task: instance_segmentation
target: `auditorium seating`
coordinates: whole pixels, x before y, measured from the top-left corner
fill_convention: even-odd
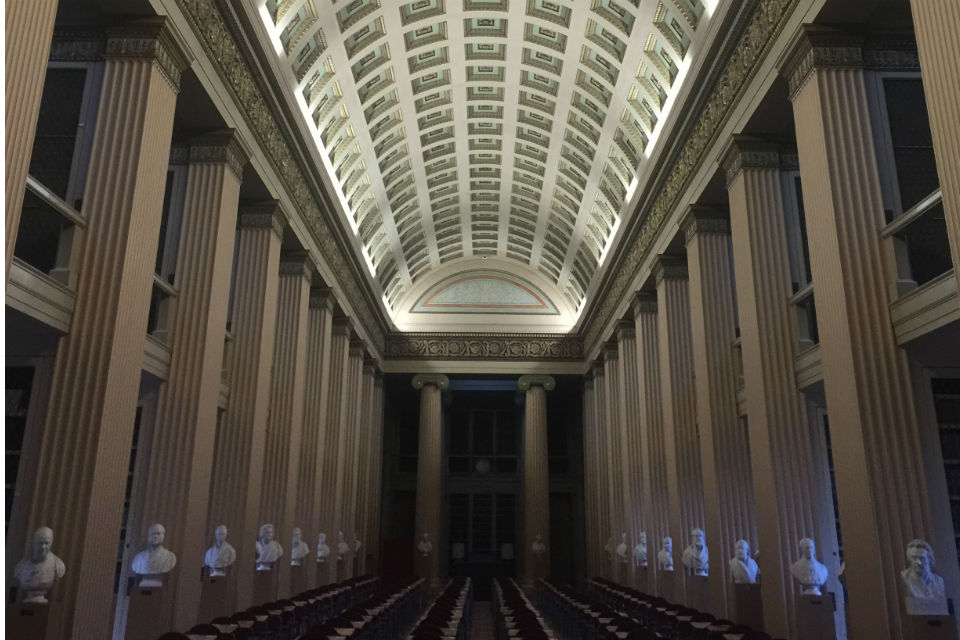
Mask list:
[[[503,581],[499,580],[494,581],[495,600],[493,604],[494,608],[494,621],[496,629],[496,640],[505,640],[509,638],[516,640],[547,640],[555,637],[546,624],[539,611],[519,588],[513,579]]]
[[[465,640],[469,637],[473,593],[471,579],[452,579],[406,637],[409,640]]]

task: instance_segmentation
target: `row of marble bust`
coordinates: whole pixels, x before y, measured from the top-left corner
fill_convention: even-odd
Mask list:
[[[925,540],[915,539],[908,543],[906,551],[907,567],[901,573],[906,595],[913,598],[945,598],[944,580],[933,572],[935,561],[932,547]],[[790,573],[800,585],[802,595],[821,595],[821,587],[827,582],[828,568],[816,559],[816,543],[808,537],[798,541],[799,558],[790,565]],[[757,584],[760,579],[759,566],[750,551],[750,544],[741,538],[735,544],[734,556],[729,561],[730,574],[733,582],[739,584]],[[682,553],[682,562],[692,575],[709,576],[709,553],[703,529],[696,528],[691,531],[691,541]],[[674,572],[673,543],[671,536],[665,536],[657,556],[657,564],[660,571]],[[647,535],[642,531],[632,551],[634,566],[648,567]],[[630,553],[626,533],[623,533],[614,553],[622,564],[628,563]],[[609,555],[613,552],[611,536],[604,548]]]

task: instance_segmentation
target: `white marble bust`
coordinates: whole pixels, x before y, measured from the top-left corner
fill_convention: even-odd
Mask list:
[[[40,527],[33,534],[29,555],[17,563],[14,569],[14,576],[17,581],[18,587],[22,594],[22,602],[44,604],[48,602],[46,596],[57,580],[65,576],[65,566],[61,559],[52,553],[53,531],[48,527]]]
[[[611,535],[608,539],[603,548],[605,553],[609,557],[611,560],[615,552],[613,541],[613,537]]]
[[[933,572],[935,561],[933,550],[930,544],[923,540],[915,539],[908,543],[906,550],[907,568],[900,573],[908,597],[920,599],[945,599],[945,587],[943,579]]]
[[[627,533],[622,533],[620,542],[616,548],[616,554],[620,563],[626,564],[628,561],[629,548],[627,542]]]
[[[299,528],[294,528],[292,532],[291,552],[290,561],[291,566],[300,566],[303,559],[310,554],[308,546],[302,539],[302,530]]]
[[[750,556],[750,544],[742,539],[737,541],[735,549],[735,555],[730,560],[729,566],[732,579],[735,584],[757,584],[760,573],[757,562]]]
[[[147,537],[147,547],[133,558],[131,567],[134,573],[142,576],[138,586],[145,587],[161,587],[163,583],[163,575],[169,572],[175,567],[177,560],[175,554],[163,546],[165,535],[165,528],[160,524],[154,524],[148,528]]]
[[[648,560],[647,537],[645,532],[641,532],[639,535],[639,540],[633,549],[633,557],[635,566],[642,567],[648,567]]]
[[[790,566],[791,575],[801,584],[801,595],[822,595],[821,588],[827,581],[828,573],[826,566],[819,562],[815,556],[816,544],[811,538],[805,538],[799,541],[799,548],[800,558]]]
[[[275,527],[271,524],[263,524],[259,530],[259,534],[256,545],[258,555],[256,569],[258,571],[271,571],[275,562],[276,562],[283,556],[283,547],[274,539],[275,533]]]
[[[709,552],[705,540],[705,534],[702,529],[696,528],[691,531],[691,542],[685,549],[682,556],[683,564],[695,575],[705,577],[709,575]]]
[[[338,541],[337,546],[338,560],[341,560],[349,553],[350,549],[349,544],[345,542],[343,532],[339,530],[338,535]]]
[[[531,546],[531,550],[533,554],[537,559],[542,558],[546,554],[547,548],[545,543],[544,543],[542,535],[538,533],[535,538]]]
[[[209,576],[214,577],[222,576],[226,575],[225,569],[231,566],[236,561],[236,552],[233,546],[226,541],[228,530],[225,525],[220,525],[215,529],[214,536],[214,542],[212,546],[207,549],[204,558],[204,564],[209,570]]]
[[[330,549],[326,542],[326,535],[324,532],[320,532],[318,536],[317,551],[317,562],[325,562],[330,553]]]
[[[363,546],[361,541],[359,538],[355,537],[353,551],[355,555],[359,555],[359,552],[362,546]]]
[[[423,557],[427,557],[432,553],[433,546],[428,533],[424,532],[417,546],[418,550]]]
[[[674,563],[672,553],[672,538],[668,536],[663,538],[662,547],[657,555],[658,562],[660,570],[670,572],[674,571]]]

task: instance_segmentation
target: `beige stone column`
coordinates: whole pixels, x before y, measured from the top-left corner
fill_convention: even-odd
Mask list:
[[[63,613],[61,637],[86,638],[109,636],[112,625],[114,571],[138,394],[150,296],[175,105],[180,74],[188,64],[178,43],[159,21],[118,28],[110,32],[106,51],[107,59],[84,199],[84,213],[88,220],[79,271],[76,301],[70,333],[61,338],[56,357],[28,530],[47,524],[57,533],[57,553],[70,569],[58,589]],[[30,30],[23,37],[37,37]]]
[[[337,548],[339,526],[337,507],[342,498],[338,488],[338,460],[345,454],[341,448],[340,433],[344,429],[345,409],[345,396],[348,382],[347,376],[350,336],[351,331],[349,318],[340,316],[333,319],[330,361],[330,379],[328,393],[328,410],[322,450],[322,480],[320,488],[320,531],[326,535],[326,543],[330,550],[330,555],[325,563],[318,567],[318,580],[323,584],[336,582],[338,573]]]
[[[376,370],[374,378],[373,405],[371,416],[371,424],[372,432],[370,445],[372,463],[370,475],[370,497],[368,502],[369,516],[369,524],[366,543],[368,553],[371,559],[367,566],[368,573],[378,573],[380,569],[381,539],[380,518],[381,508],[383,457],[382,452],[383,443],[384,403],[384,387],[383,374]]]
[[[34,2],[7,3],[5,9],[5,157],[6,179],[5,197],[6,215],[6,249],[5,282],[12,262],[42,94],[58,4],[58,0],[38,0]]]
[[[449,387],[449,380],[444,374],[417,374],[412,382],[414,388],[420,390],[420,405],[415,532],[417,546],[424,534],[428,534],[433,546],[432,551],[425,555],[418,549],[411,550],[416,555],[415,574],[426,579],[434,591],[440,588],[441,555],[446,552],[446,542],[441,535],[444,528],[442,520],[444,492],[443,483],[442,414],[441,393]]]
[[[328,288],[311,288],[307,318],[307,340],[303,419],[302,445],[298,454],[298,475],[295,519],[303,530],[304,539],[310,548],[312,557],[305,564],[307,583],[310,587],[318,584],[318,566],[315,560],[323,497],[321,493],[323,445],[327,422],[328,400],[331,373],[330,369],[334,297]]]
[[[622,475],[621,470],[621,456],[623,444],[620,404],[620,367],[618,346],[614,340],[604,345],[604,360],[605,380],[604,387],[605,421],[604,425],[606,436],[603,471],[607,477],[608,492],[606,496],[609,510],[607,526],[609,530],[608,541],[611,549],[608,562],[611,579],[618,581],[622,580],[620,563],[615,551],[626,528],[624,520]]]
[[[253,582],[256,552],[255,543],[261,523],[260,513],[266,432],[268,420],[277,314],[280,250],[284,221],[278,202],[241,206],[238,223],[230,327],[234,337],[228,374],[229,398],[216,439],[208,521],[208,529],[224,523],[228,528],[231,542],[236,549],[238,559],[235,565],[237,609],[253,606]],[[284,533],[273,522],[278,537]]]
[[[670,502],[670,528],[674,546],[675,596],[679,601],[685,590],[687,572],[681,561],[682,552],[689,542],[691,529],[704,527],[703,482],[697,426],[696,402],[691,341],[688,271],[685,259],[660,255],[655,266],[655,276],[657,284],[659,357],[664,428],[664,450],[667,462],[667,477]]]
[[[960,74],[956,62],[960,57],[960,42],[956,35],[960,30],[960,4],[952,0],[911,0],[911,9],[922,71],[922,76],[943,199],[943,206],[951,249],[955,274],[960,279],[960,144],[956,129],[960,116]]]
[[[174,286],[178,292],[170,323],[171,360],[168,380],[160,387],[157,412],[147,468],[146,493],[141,511],[144,521],[130,523],[141,533],[157,521],[167,528],[165,545],[178,555],[179,568],[165,586],[175,594],[159,605],[174,607],[159,614],[165,628],[188,628],[197,622],[197,609],[200,598],[200,584],[197,579],[206,546],[212,541],[212,532],[205,529],[213,460],[230,281],[230,267],[233,256],[240,184],[246,155],[233,131],[199,137],[190,142],[188,174]]]
[[[711,609],[714,614],[727,617],[734,615],[732,583],[725,558],[732,557],[735,544],[740,539],[756,541],[756,533],[748,442],[740,421],[736,399],[737,371],[733,344],[736,338],[736,302],[729,218],[726,212],[692,205],[688,210],[681,225],[685,236],[689,271],[690,307],[694,375],[696,380],[696,412],[699,431],[704,493],[705,530],[708,534],[707,543],[713,551],[709,584]]]
[[[373,472],[375,446],[372,419],[376,401],[374,395],[375,364],[371,358],[364,358],[362,370],[362,388],[359,399],[360,418],[357,438],[359,442],[359,455],[356,509],[357,519],[356,528],[357,536],[362,545],[357,555],[356,568],[358,575],[363,575],[368,572],[367,563],[371,528],[369,502],[371,498],[371,479]]]
[[[525,392],[523,442],[523,575],[526,586],[534,586],[537,581],[550,575],[550,539],[548,445],[548,430],[546,392],[555,389],[555,379],[546,375],[523,375],[518,380],[518,389]],[[538,556],[532,550],[538,535],[548,551]]]
[[[608,433],[607,424],[606,387],[605,367],[602,359],[593,362],[594,392],[594,412],[596,459],[595,484],[597,511],[597,519],[596,523],[598,546],[595,552],[598,558],[598,575],[611,578],[611,558],[610,549],[613,534],[610,530],[610,490],[609,477],[606,465]]]
[[[276,311],[276,330],[273,353],[273,374],[270,386],[270,400],[265,445],[262,489],[259,508],[261,522],[274,524],[277,539],[285,549],[285,556],[276,565],[279,598],[290,597],[290,554],[293,528],[304,526],[296,518],[297,488],[299,467],[298,463],[303,440],[304,409],[308,340],[308,315],[311,281],[315,268],[310,258],[305,254],[282,257],[279,267],[279,278]]]
[[[338,559],[337,577],[339,581],[354,576],[354,549],[356,513],[355,491],[358,474],[358,464],[360,437],[358,437],[359,401],[362,374],[363,352],[362,342],[355,340],[349,343],[342,399],[341,416],[343,426],[339,432],[336,483],[336,517],[337,529],[334,540],[339,543],[339,533],[343,532],[343,538],[350,550]]]
[[[661,386],[658,328],[658,305],[655,293],[638,293],[632,303],[638,355],[636,363],[640,405],[641,410],[638,416],[641,453],[642,495],[642,511],[646,529],[648,557],[648,583],[646,587],[651,595],[660,593],[657,582],[658,568],[656,556],[665,536],[670,535],[669,496],[667,477],[667,461],[664,442],[663,401]],[[639,590],[644,590],[644,585],[638,585]]]
[[[628,560],[626,571],[629,585],[636,587],[637,574],[633,559],[633,547],[638,543],[640,532],[645,531],[643,513],[643,468],[646,464],[641,444],[640,419],[641,412],[637,342],[634,322],[620,322],[617,327],[616,333],[619,351],[618,393],[622,441],[620,449],[620,462],[624,529],[627,534]],[[648,588],[645,583],[642,588]]]
[[[931,508],[924,471],[916,406],[906,353],[897,346],[888,312],[889,298],[880,230],[884,225],[884,210],[859,39],[812,29],[802,31],[782,70],[789,80],[793,104],[823,364],[825,391],[830,420],[839,509],[845,544],[846,583],[851,595],[847,620],[851,637],[900,638],[903,631],[899,586],[904,550],[910,539],[931,537]],[[951,541],[932,541],[943,558],[956,551]]]
[[[817,479],[827,477],[826,461],[809,426],[804,398],[797,387],[793,361],[798,340],[789,300],[792,294],[779,155],[774,146],[750,138],[735,137],[722,157],[727,179],[743,360],[744,382],[748,414],[748,432],[760,555],[758,562],[763,576],[761,587],[766,632],[787,638],[795,628],[795,603],[798,593],[787,567],[797,558],[797,540],[813,536],[832,575],[838,567],[823,555],[823,549],[836,549],[830,488]],[[839,586],[835,582],[829,585],[831,592]]]
[[[595,464],[596,460],[594,411],[595,395],[592,373],[588,371],[584,377],[583,404],[583,466],[584,490],[585,536],[587,575],[588,579],[596,576],[598,569],[595,550],[599,544],[595,527],[597,520],[597,510],[595,490]]]

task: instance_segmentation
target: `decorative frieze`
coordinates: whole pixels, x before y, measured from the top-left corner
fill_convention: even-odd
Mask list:
[[[391,359],[453,359],[468,360],[472,359],[505,360],[581,360],[584,355],[583,341],[580,337],[557,334],[535,334],[493,335],[458,333],[398,333],[387,336],[385,355]]]

